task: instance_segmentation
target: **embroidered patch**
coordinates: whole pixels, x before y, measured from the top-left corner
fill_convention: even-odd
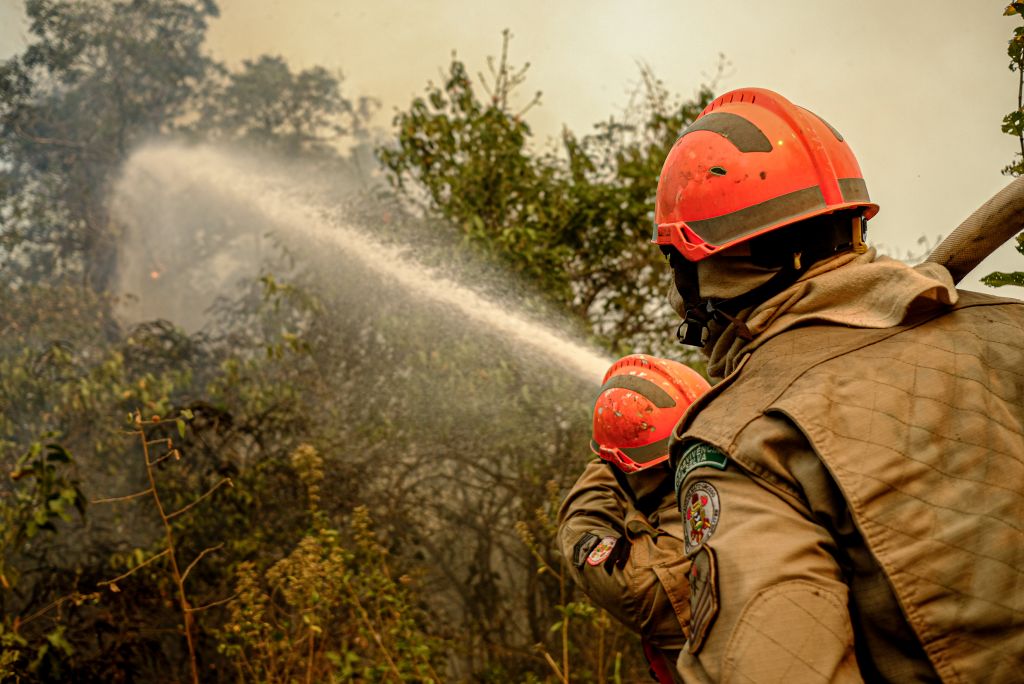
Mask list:
[[[573,563],[577,568],[581,568],[586,561],[589,554],[595,545],[600,541],[601,537],[591,532],[587,532],[578,540],[573,549]]]
[[[677,494],[687,475],[696,468],[708,466],[721,470],[725,470],[729,459],[720,451],[714,447],[702,442],[696,442],[687,448],[676,467],[675,476],[675,487]]]
[[[594,547],[587,558],[587,563],[592,566],[597,566],[601,564],[608,558],[615,546],[618,540],[616,537],[606,536]]]
[[[687,577],[690,589],[690,615],[687,648],[690,653],[695,654],[699,651],[718,612],[717,581],[715,555],[710,547],[703,547],[693,556]]]
[[[718,492],[713,485],[705,481],[697,481],[688,488],[684,497],[680,498],[680,506],[684,521],[684,543],[686,555],[690,554],[702,546],[713,534],[717,525],[721,510]]]

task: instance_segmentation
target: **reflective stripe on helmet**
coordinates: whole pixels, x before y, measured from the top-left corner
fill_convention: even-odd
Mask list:
[[[762,234],[819,215],[857,208],[866,220],[872,218],[879,208],[870,200],[857,159],[841,134],[821,117],[766,89],[746,88],[724,94],[708,105],[698,118],[685,130],[670,151],[660,174],[656,199],[654,243],[674,246],[688,261],[697,261]]]
[[[687,227],[703,240],[714,245],[721,245],[753,234],[771,225],[821,209],[826,206],[820,187],[814,186],[800,190],[718,217],[686,222]]]
[[[699,119],[684,130],[679,139],[698,131],[708,131],[717,133],[729,141],[741,152],[770,152],[772,148],[771,142],[757,126],[741,116],[724,112],[714,112]]]
[[[630,473],[657,465],[668,459],[668,442],[673,428],[687,407],[709,388],[708,382],[692,369],[675,361],[639,354],[624,357],[611,366],[605,376],[594,407],[591,449],[599,457],[613,464],[623,473]]]
[[[667,456],[668,450],[669,436],[650,444],[638,447],[623,447],[619,449],[634,462],[643,463],[655,458]]]
[[[599,395],[610,389],[619,388],[633,391],[649,400],[658,408],[670,408],[676,405],[675,400],[664,390],[649,380],[633,375],[616,375],[611,378],[600,388]]]

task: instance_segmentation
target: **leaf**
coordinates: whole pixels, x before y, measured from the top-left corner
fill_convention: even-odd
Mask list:
[[[120,590],[116,583],[112,582],[108,585],[109,590],[114,593],[118,593],[121,591]]]
[[[178,432],[180,437],[184,439],[186,435],[186,430],[185,421],[181,419],[176,419],[176,423]]]
[[[1024,287],[1024,272],[1013,272],[1009,273],[1003,272],[993,272],[983,277],[982,282],[986,285],[993,287],[999,287],[1008,285]]]
[[[71,459],[70,455],[62,445],[54,443],[46,444],[48,451],[46,461],[53,462],[70,463]]]
[[[46,636],[47,641],[54,646],[62,651],[65,655],[69,656],[73,654],[73,649],[70,643],[64,637],[64,627],[60,627]]]

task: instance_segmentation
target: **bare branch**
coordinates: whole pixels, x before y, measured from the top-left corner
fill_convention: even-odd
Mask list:
[[[233,486],[230,478],[224,478],[202,495],[191,503],[176,511],[166,514],[166,519],[169,520],[177,516],[186,512],[207,498],[223,485],[226,484]]]
[[[180,459],[180,453],[178,449],[171,449],[169,452],[151,462],[150,465],[154,466],[158,464],[163,461],[173,457],[177,460]]]
[[[20,126],[16,125],[14,127],[15,132],[21,137],[37,144],[52,145],[76,148],[84,148],[87,146],[84,143],[60,139],[34,136],[25,132]]]
[[[558,680],[562,682],[566,681],[560,669],[557,664],[549,653],[544,649],[543,654],[545,659],[554,672]]]
[[[182,575],[181,581],[184,582],[193,568],[202,558],[208,554],[223,548],[224,544],[221,543],[217,545],[203,550],[187,567]]]
[[[191,613],[199,612],[210,608],[225,604],[233,600],[239,595],[234,594],[226,598],[196,607],[188,607],[187,611]]]
[[[15,632],[20,627],[38,618],[68,601],[82,601],[95,598],[99,596],[98,594],[82,594],[76,591],[71,594],[60,597],[23,620],[15,618]]]
[[[166,549],[152,556],[139,565],[131,569],[127,572],[113,579],[102,581],[97,583],[97,586],[111,585],[130,576],[142,568],[156,560],[170,553],[170,549]]]
[[[136,498],[147,495],[152,493],[152,488],[147,488],[147,489],[126,496],[103,498],[91,501],[92,504],[98,504],[107,503],[130,500]]]

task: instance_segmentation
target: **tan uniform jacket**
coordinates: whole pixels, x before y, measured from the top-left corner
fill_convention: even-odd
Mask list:
[[[683,627],[688,619],[689,603],[685,573],[689,565],[683,552],[681,519],[669,486],[647,515],[637,509],[632,498],[618,483],[608,463],[596,460],[588,464],[562,505],[559,515],[559,544],[573,578],[593,601],[658,648],[668,651],[678,651],[685,642]],[[628,560],[621,568],[611,564],[591,565],[574,562],[574,549],[581,538],[587,533],[602,537],[627,538],[631,544]],[[660,467],[658,477],[671,478],[671,473]]]
[[[1024,304],[963,292],[955,311],[919,311],[901,325],[878,330],[815,324],[788,330],[762,344],[733,373],[693,406],[678,427],[673,450],[681,506],[697,523],[688,551],[694,565],[692,635],[679,666],[686,674],[724,681],[926,680],[937,675],[947,682],[1020,681],[1024,667]],[[697,442],[712,445],[728,458],[724,464],[693,450]]]

